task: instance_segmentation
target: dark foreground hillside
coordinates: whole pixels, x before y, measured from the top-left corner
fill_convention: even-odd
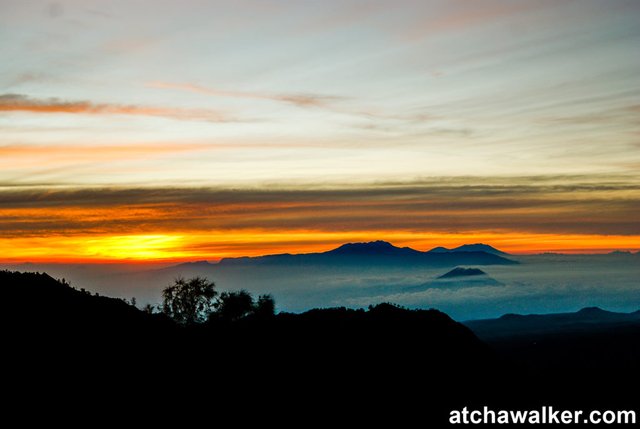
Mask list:
[[[576,312],[539,315],[535,314],[529,315],[508,314],[496,319],[492,319],[464,322],[471,329],[499,355],[523,368],[531,368],[539,371],[556,370],[566,371],[603,372],[609,371],[633,373],[640,373],[640,311],[629,313],[617,313],[603,310],[596,307],[588,307]]]
[[[114,407],[113,398],[141,410],[148,402],[154,406],[152,414],[181,414],[186,419],[202,417],[205,410],[236,413],[240,421],[258,420],[283,423],[335,421],[397,424],[411,422],[445,424],[450,410],[470,406],[523,407],[550,404],[605,406],[603,402],[624,400],[621,388],[632,380],[631,374],[615,375],[615,368],[597,368],[591,372],[528,368],[494,351],[465,327],[437,310],[406,310],[385,303],[366,310],[328,309],[227,322],[215,321],[192,327],[181,327],[162,315],[147,314],[121,300],[91,295],[74,289],[44,274],[0,272],[0,286],[2,293],[2,330],[8,389],[30,395],[43,392],[49,402],[62,399],[84,402]]]
[[[67,352],[59,346],[87,351],[126,348],[159,356],[190,355],[200,356],[209,353],[216,359],[233,361],[244,360],[250,363],[268,360],[279,366],[281,359],[293,362],[307,360],[322,361],[324,366],[353,366],[353,372],[368,362],[378,361],[401,366],[395,370],[400,371],[409,363],[451,365],[455,362],[462,363],[471,355],[479,365],[490,359],[487,347],[468,329],[437,310],[410,311],[387,304],[382,304],[365,311],[340,308],[313,310],[300,314],[283,313],[269,317],[248,317],[232,322],[214,320],[193,326],[180,326],[161,314],[148,314],[122,300],[95,295],[75,289],[45,274],[0,272],[4,305],[3,317],[9,324],[9,334],[15,341],[25,341],[31,348],[44,343],[55,348],[60,355]]]

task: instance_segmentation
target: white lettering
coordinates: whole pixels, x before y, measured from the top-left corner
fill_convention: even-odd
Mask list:
[[[450,424],[460,424],[461,422],[461,416],[459,411],[455,410],[453,410],[452,412],[451,410],[449,421]]]

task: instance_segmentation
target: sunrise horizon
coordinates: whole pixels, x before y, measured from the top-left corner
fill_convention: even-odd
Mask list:
[[[354,239],[348,239],[352,235],[346,234],[344,240],[334,239],[326,242],[310,243],[274,244],[256,245],[253,249],[233,250],[215,253],[199,252],[188,252],[182,253],[180,249],[168,248],[154,249],[154,245],[148,245],[149,241],[161,242],[165,243],[184,236],[173,236],[166,234],[139,235],[107,237],[101,239],[110,244],[98,244],[101,250],[101,254],[89,254],[80,256],[55,255],[54,250],[31,244],[31,248],[45,249],[49,256],[41,256],[35,253],[30,256],[0,257],[0,264],[128,264],[143,265],[168,264],[201,261],[216,263],[225,258],[255,257],[282,254],[303,254],[327,252],[345,244],[362,243],[381,241],[389,243],[396,247],[406,247],[425,252],[437,247],[454,248],[464,245],[477,244],[488,245],[513,256],[549,254],[582,255],[604,255],[614,252],[640,253],[640,248],[634,246],[638,239],[626,237],[615,237],[605,242],[599,237],[567,236],[519,236],[507,238],[493,235],[474,235],[451,238],[442,237],[425,239],[412,239],[408,238],[390,239],[367,238],[361,235]],[[93,236],[72,241],[73,243],[91,241],[101,242],[100,238]],[[539,246],[531,248],[526,247],[530,242],[535,243],[536,239],[549,244],[545,247]],[[590,243],[592,247],[561,247],[577,241],[581,244]],[[136,246],[131,243],[142,243],[143,250],[139,253],[129,248]],[[607,247],[612,243],[617,243],[617,246]],[[595,248],[594,243],[601,246]],[[61,240],[55,245],[60,246]],[[5,249],[4,254],[9,254]]]

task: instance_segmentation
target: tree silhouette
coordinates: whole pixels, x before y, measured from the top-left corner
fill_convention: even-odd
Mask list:
[[[250,293],[245,290],[239,290],[241,291],[225,292],[221,293],[216,304],[216,314],[218,318],[228,321],[236,321],[253,313],[254,307],[253,298]]]
[[[257,302],[254,304],[253,312],[256,317],[263,318],[267,318],[275,316],[275,301],[273,297],[269,294],[259,295]]]
[[[187,280],[181,278],[175,279],[174,284],[165,288],[162,293],[163,300],[162,311],[176,321],[182,324],[188,325],[201,322],[205,320],[211,312],[214,306],[214,300],[217,295],[214,283],[203,277],[194,277]]]

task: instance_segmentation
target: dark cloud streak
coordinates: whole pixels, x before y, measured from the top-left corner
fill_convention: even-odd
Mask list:
[[[640,189],[633,180],[618,177],[602,178],[601,184],[595,182],[593,177],[564,179],[564,183],[558,183],[559,178],[541,177],[537,181],[530,178],[462,178],[350,187],[290,189],[266,188],[244,189],[182,188],[22,189],[9,186],[0,191],[0,236],[54,233],[68,234],[166,230],[201,231],[261,228],[270,230],[287,229],[337,231],[392,230],[454,232],[479,231],[511,231],[568,234],[599,234],[630,235],[640,234],[640,221],[636,218],[640,208]]]

